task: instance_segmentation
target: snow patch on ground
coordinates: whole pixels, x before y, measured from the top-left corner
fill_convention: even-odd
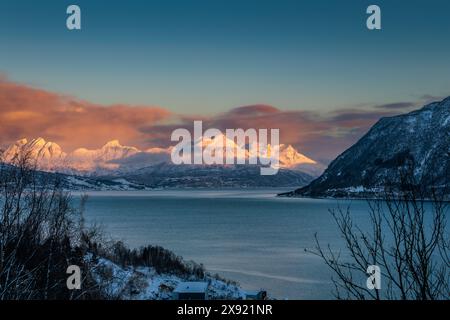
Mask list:
[[[89,254],[86,258],[92,266],[94,279],[110,299],[135,300],[168,300],[172,299],[172,292],[180,282],[189,281],[202,281],[208,283],[209,299],[245,299],[246,293],[237,284],[227,283],[210,275],[206,275],[204,279],[196,279],[193,277],[186,279],[170,274],[158,274],[152,267],[133,267],[123,268],[107,259],[101,258],[94,258]]]

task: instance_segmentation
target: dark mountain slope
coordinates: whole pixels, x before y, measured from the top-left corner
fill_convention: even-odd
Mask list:
[[[395,188],[399,186],[402,172],[410,172],[411,178],[416,184],[426,188],[450,186],[450,97],[440,102],[431,103],[421,109],[407,114],[381,119],[358,142],[335,159],[321,176],[307,186],[286,194],[284,196],[343,197],[351,197],[366,196],[381,191],[388,185]]]

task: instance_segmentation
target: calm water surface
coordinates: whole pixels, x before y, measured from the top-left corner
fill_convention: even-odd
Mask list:
[[[315,246],[314,235],[317,231],[320,240],[324,245],[331,244],[336,249],[343,248],[343,244],[329,210],[350,205],[355,220],[362,225],[367,224],[367,205],[365,201],[342,201],[332,200],[276,198],[275,194],[286,190],[272,190],[164,191],[126,192],[90,192],[86,208],[86,218],[88,222],[101,224],[112,238],[122,240],[130,246],[135,247],[149,244],[160,245],[171,250],[189,260],[204,264],[207,270],[238,282],[246,289],[267,289],[270,295],[280,299],[333,299],[332,291],[331,274],[320,258],[304,251]]]

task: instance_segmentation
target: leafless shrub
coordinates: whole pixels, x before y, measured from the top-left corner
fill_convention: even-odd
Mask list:
[[[173,274],[184,277],[204,278],[205,272],[203,265],[192,262],[184,261],[182,257],[178,256],[171,251],[159,246],[145,246],[138,249],[130,249],[121,242],[115,242],[107,248],[103,248],[99,253],[103,256],[120,265],[123,267],[136,267],[141,266],[154,268],[157,273],[166,273]]]
[[[448,193],[442,188],[426,188],[415,182],[412,167],[408,167],[401,171],[400,187],[390,189],[388,182],[383,194],[377,199],[369,200],[370,230],[360,228],[354,223],[349,208],[345,209],[340,208],[331,211],[346,245],[346,255],[335,251],[329,245],[325,248],[321,246],[316,235],[316,248],[312,252],[321,257],[328,267],[332,269],[337,298],[356,299],[382,299],[423,300],[450,299],[450,264],[449,253],[450,243],[446,220],[448,212],[448,203],[444,200]],[[379,290],[370,290],[366,287],[367,271],[368,265],[378,265],[381,270],[384,287]]]
[[[130,249],[121,242],[106,241],[102,230],[94,225],[86,228],[83,213],[87,197],[82,195],[79,207],[74,208],[74,200],[69,193],[63,189],[63,184],[58,174],[51,174],[39,171],[31,153],[23,151],[7,163],[0,157],[0,300],[25,299],[120,299],[117,293],[111,294],[109,289],[116,280],[110,270],[98,263],[100,258],[105,258],[123,267],[152,267],[159,273],[170,273],[185,277],[204,278],[204,267],[193,262],[187,262],[170,251],[158,246],[148,246],[137,249]],[[69,265],[78,265],[82,271],[82,290],[68,290],[66,285],[67,277],[66,270]]]
[[[49,175],[38,171],[30,153],[24,152],[19,154],[8,164],[0,160],[0,299],[69,299],[96,296],[95,285],[89,278],[89,273],[85,272],[86,289],[75,292],[67,289],[66,284],[67,276],[66,271],[68,266],[74,264],[80,266],[84,272],[87,268],[84,259],[86,251],[83,241],[85,237],[81,210],[73,208],[71,195],[63,189],[58,175]]]

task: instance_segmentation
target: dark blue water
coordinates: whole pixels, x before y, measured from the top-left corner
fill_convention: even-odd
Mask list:
[[[245,290],[267,289],[270,295],[280,299],[331,299],[333,289],[330,272],[319,257],[304,251],[315,247],[314,233],[317,233],[321,243],[325,245],[329,243],[337,250],[345,248],[329,210],[350,205],[353,217],[361,226],[368,225],[368,208],[365,201],[348,201],[276,198],[275,194],[281,190],[256,190],[250,191],[228,190],[226,191],[157,191],[135,192],[90,192],[86,208],[86,217],[88,222],[100,223],[112,238],[122,240],[130,246],[135,247],[149,244],[160,245],[171,250],[189,260],[204,264],[207,270],[227,278],[238,281]]]

